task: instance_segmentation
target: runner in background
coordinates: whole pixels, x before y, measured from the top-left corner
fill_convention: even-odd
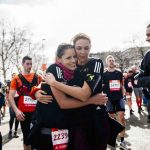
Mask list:
[[[133,73],[131,69],[128,69],[126,77],[124,79],[124,84],[125,92],[127,103],[129,107],[130,113],[130,115],[132,115],[134,111],[133,112],[132,105],[132,90],[133,92],[132,78]]]
[[[10,116],[9,125],[9,129],[8,138],[11,139],[13,137],[17,138],[20,136],[17,135],[18,125],[19,127],[19,122],[16,117],[15,113],[9,103],[9,99],[8,101],[9,95],[10,86],[10,82],[8,79],[7,83],[6,96],[6,100],[9,106],[9,112]],[[18,105],[19,95],[16,93],[14,98],[16,105],[17,107]],[[15,122],[15,130],[14,134],[12,134],[12,130],[14,122]],[[16,73],[13,73],[12,76],[12,80],[16,75]]]
[[[1,130],[0,133],[0,150],[2,150],[2,139]],[[1,110],[0,112],[0,127],[1,125]],[[0,85],[0,90],[1,88],[1,83]],[[1,105],[0,107],[1,109]]]
[[[134,92],[136,99],[136,101],[138,109],[138,113],[141,114],[141,111],[145,111],[142,109],[142,101],[143,95],[142,86],[141,88],[138,84],[137,86],[134,81],[135,81],[135,77],[139,72],[138,68],[136,67],[138,66],[132,66],[131,68],[133,73],[132,78],[132,83]]]
[[[107,68],[103,75],[103,85],[104,93],[106,93],[108,97],[108,101],[106,107],[107,105],[107,110],[110,116],[110,117],[115,118],[115,114],[118,113],[118,120],[124,127],[125,125],[125,116],[124,118],[125,112],[125,102],[123,98],[123,75],[120,71],[116,70],[115,65],[115,60],[113,56],[112,55],[108,55],[106,58],[106,60]],[[120,133],[120,137],[121,141],[120,142],[120,147],[127,150],[126,143],[124,140],[125,134],[125,130]]]
[[[30,56],[25,56],[22,60],[23,72],[13,78],[11,82],[9,94],[9,100],[10,104],[14,111],[16,115],[16,117],[20,122],[23,135],[24,150],[31,150],[31,146],[26,144],[28,135],[30,131],[30,126],[32,115],[35,109],[37,101],[36,100],[32,100],[30,96],[30,93],[33,86],[37,86],[41,82],[42,78],[34,73],[31,73],[32,63],[32,58],[28,57]],[[16,105],[15,100],[15,96],[16,92],[18,93],[19,97],[18,106]],[[34,149],[34,146],[33,147]]]
[[[0,91],[0,118],[3,119],[4,115],[1,109],[2,109],[5,102],[4,98],[5,100],[5,97],[1,86]]]

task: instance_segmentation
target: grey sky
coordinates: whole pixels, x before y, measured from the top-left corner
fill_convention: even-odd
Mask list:
[[[44,4],[48,2],[48,0],[5,0],[0,0],[0,4],[5,4],[12,5],[10,4],[16,5],[20,5],[25,4],[34,6],[32,5],[40,5]],[[51,0],[49,0],[49,1],[53,1]]]
[[[129,42],[132,38],[132,36],[138,34],[140,38],[143,42],[145,39],[145,28],[148,23],[150,23],[150,16],[149,18],[150,10],[149,8],[150,4],[150,0],[4,0],[0,2],[0,17],[13,21],[20,26],[27,26],[35,35],[35,39],[39,40],[46,39],[44,42],[46,54],[54,58],[54,53],[56,48],[59,43],[66,42],[70,42],[71,38],[76,34],[80,32],[86,33],[91,37],[92,41],[92,52],[97,52],[111,49],[115,47],[123,48],[130,46]]]

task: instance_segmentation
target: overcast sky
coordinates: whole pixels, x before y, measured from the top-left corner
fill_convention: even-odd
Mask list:
[[[44,42],[46,54],[52,58],[56,49],[59,43],[66,42],[70,42],[71,38],[76,34],[80,32],[86,33],[91,37],[92,43],[92,52],[98,52],[112,49],[117,47],[122,49],[130,45],[128,41],[132,40],[133,35],[138,35],[141,41],[145,41],[145,31],[146,25],[150,23],[150,7],[150,0],[0,0],[0,17],[10,20],[15,22],[17,26],[27,26],[34,34],[36,39],[42,42],[42,39],[46,39]]]

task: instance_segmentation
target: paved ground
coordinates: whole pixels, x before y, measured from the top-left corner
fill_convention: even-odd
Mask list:
[[[147,112],[146,107],[142,106],[142,107],[144,111],[140,114],[139,115],[137,111],[137,107],[134,99],[133,101],[133,110],[135,111],[133,115],[131,116],[130,116],[127,104],[126,107],[126,111],[125,115],[126,121],[126,133],[125,140],[127,141],[127,145],[128,149],[133,150],[150,150],[150,124],[147,124]],[[119,139],[118,137],[117,143],[119,146]],[[121,148],[116,148],[117,150]]]
[[[137,112],[137,109],[135,101],[133,101],[133,105],[134,115],[130,116],[129,113],[128,107],[126,105],[126,116],[125,114],[126,122],[126,136],[125,140],[127,141],[128,149],[135,150],[150,150],[150,126],[148,125],[147,124],[147,112],[145,107],[142,108],[145,110],[143,111],[140,116]],[[9,117],[8,110],[7,111],[6,116],[3,121],[2,119],[2,124],[0,128],[1,133],[2,131],[3,139],[3,150],[23,150],[22,145],[22,135],[19,126],[19,138],[14,138],[10,140],[8,140],[9,125],[8,124]],[[119,141],[117,141],[117,142],[119,146]],[[120,148],[116,148],[117,150]],[[110,149],[109,147],[108,149]]]

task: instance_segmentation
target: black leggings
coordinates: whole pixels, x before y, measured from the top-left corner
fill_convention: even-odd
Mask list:
[[[11,107],[9,109],[10,114],[10,118],[9,123],[10,130],[12,130],[13,124],[15,119],[15,131],[17,131],[19,123],[19,122],[16,118],[16,117],[15,113]]]
[[[20,121],[21,128],[23,135],[23,142],[26,146],[27,144],[27,139],[29,135],[30,131],[30,125],[32,117],[32,114],[34,113],[28,112],[24,112],[25,116],[25,120],[24,121]]]
[[[2,150],[2,136],[0,131],[0,150]]]

